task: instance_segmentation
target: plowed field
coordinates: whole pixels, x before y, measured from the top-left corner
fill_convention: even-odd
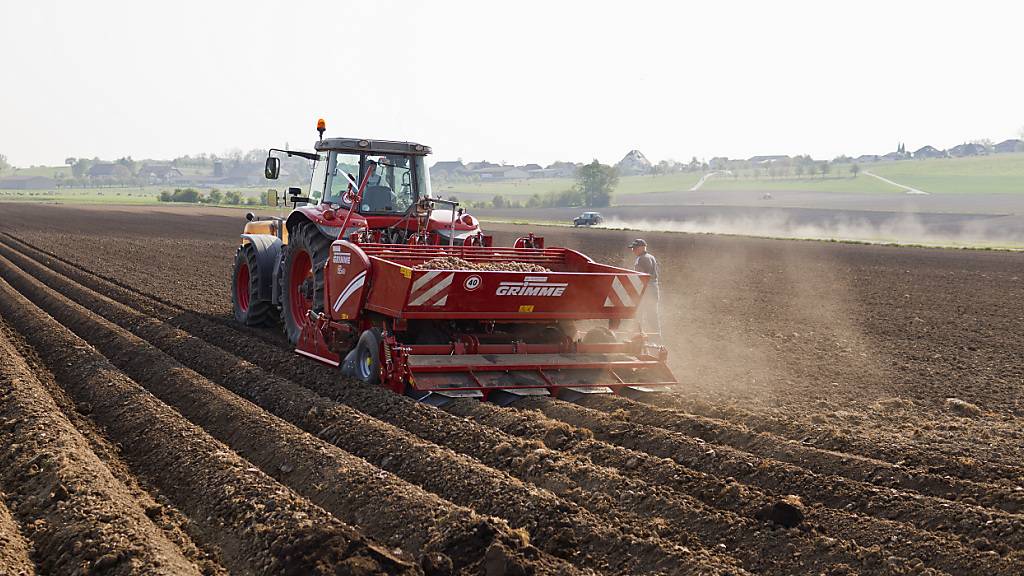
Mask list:
[[[1024,256],[1015,253],[924,249],[667,234],[645,236],[662,265],[662,327],[681,386],[677,392],[638,401],[594,395],[577,402],[531,397],[504,407],[467,400],[439,409],[343,379],[337,371],[291,353],[278,331],[241,328],[232,321],[229,276],[242,214],[238,212],[165,209],[0,205],[0,574],[886,574],[1023,574],[1024,565]],[[567,245],[608,263],[623,264],[629,231],[538,229],[549,245]],[[492,225],[498,244],[508,244],[523,227]]]

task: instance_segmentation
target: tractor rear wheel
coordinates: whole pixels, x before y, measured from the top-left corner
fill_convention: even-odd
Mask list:
[[[331,242],[311,221],[303,220],[296,224],[289,232],[289,239],[283,265],[283,284],[281,292],[281,315],[286,335],[291,343],[295,344],[299,341],[303,326],[310,322],[309,312],[319,313],[323,311],[324,285],[323,273]]]
[[[363,332],[359,339],[355,351],[355,376],[364,383],[375,385],[380,384],[381,370],[381,362],[380,358],[381,346],[381,330],[377,328],[372,328]]]
[[[234,316],[236,321],[247,326],[263,326],[271,323],[273,309],[270,302],[259,298],[259,290],[264,274],[271,272],[261,270],[258,265],[256,250],[250,242],[240,246],[236,252],[233,275],[232,288],[232,296]]]

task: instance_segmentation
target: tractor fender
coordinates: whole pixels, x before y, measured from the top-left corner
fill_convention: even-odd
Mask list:
[[[330,256],[326,265],[325,278],[325,309],[333,320],[357,321],[361,316],[372,278],[372,267],[368,256],[359,246],[345,240],[338,240],[331,244]]]
[[[264,271],[260,276],[260,284],[258,288],[259,299],[274,302],[273,293],[274,280],[278,274],[277,269],[281,259],[282,241],[276,235],[262,234],[241,234],[242,242],[251,244],[256,252],[257,264],[260,270]]]

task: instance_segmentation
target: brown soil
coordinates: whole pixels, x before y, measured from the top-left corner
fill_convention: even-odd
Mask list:
[[[1024,333],[1024,255],[1010,253],[939,250],[645,233],[662,267],[662,320],[673,368],[684,384],[678,393],[633,401],[599,396],[577,403],[526,399],[509,408],[461,402],[440,411],[385,392],[345,383],[335,371],[290,354],[274,330],[251,330],[232,325],[228,274],[241,219],[231,211],[10,206],[0,218],[0,274],[99,351],[54,352],[52,340],[10,317],[24,315],[19,307],[0,312],[32,344],[71,395],[93,394],[77,365],[110,361],[116,383],[131,377],[157,395],[142,402],[155,415],[169,404],[192,422],[183,422],[273,483],[333,522],[344,521],[430,572],[560,573],[559,557],[600,573],[1019,573],[1024,572],[1024,450],[1021,349],[1015,334]],[[200,528],[189,531],[203,550],[221,548],[224,565],[233,570],[243,549],[265,570],[281,551],[235,522],[205,532],[204,494],[218,484],[207,471],[189,477],[196,494],[173,489],[182,474],[149,466],[139,458],[143,444],[162,458],[199,457],[172,435],[124,443],[128,430],[120,423],[102,429],[123,447],[125,462],[149,490],[158,491]],[[568,246],[609,264],[627,264],[625,246],[636,232],[552,228],[537,230],[550,246]],[[344,564],[331,537],[305,541],[304,553]],[[522,234],[521,227],[491,226],[499,246]],[[266,529],[299,534],[300,529],[276,518]],[[377,563],[403,560],[355,552],[355,557]],[[87,420],[106,423],[105,416],[90,405]],[[314,464],[334,461],[329,474]]]
[[[0,573],[4,576],[31,576],[36,574],[35,566],[30,557],[30,545],[21,533],[17,523],[13,518],[7,508],[0,501]],[[0,493],[0,499],[4,496]]]

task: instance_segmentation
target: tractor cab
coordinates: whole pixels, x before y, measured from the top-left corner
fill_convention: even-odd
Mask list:
[[[348,239],[355,234],[361,239],[400,244],[482,244],[484,240],[477,220],[453,202],[433,197],[426,160],[430,148],[419,143],[346,138],[326,138],[316,143],[314,152],[278,151],[272,149],[267,161],[266,176],[272,179],[278,175],[280,160],[272,155],[276,151],[291,156],[299,156],[312,160],[313,166],[309,186],[304,197],[300,188],[291,188],[289,201],[296,208],[284,225],[285,233],[291,233],[295,225],[305,219],[315,224],[327,237]]]

